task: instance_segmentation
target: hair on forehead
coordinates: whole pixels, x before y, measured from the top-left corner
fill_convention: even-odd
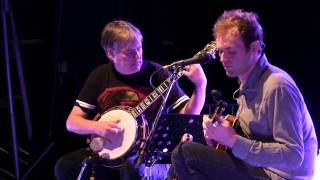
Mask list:
[[[247,11],[243,11],[242,9],[237,9],[233,10],[225,11],[224,12],[217,20],[213,28],[213,35],[216,39],[218,35],[223,34],[229,30],[235,31],[233,32],[235,33],[239,33],[240,36],[244,42],[247,48],[248,46],[249,48],[250,43],[257,40],[263,41],[263,31],[261,25],[260,25],[258,16],[256,13]]]
[[[101,44],[102,46],[105,50],[117,48],[125,45],[126,44],[135,42],[139,41],[143,42],[143,37],[139,29],[136,27],[131,23],[127,21],[120,20],[116,20],[109,23],[105,26],[102,32],[101,37]]]

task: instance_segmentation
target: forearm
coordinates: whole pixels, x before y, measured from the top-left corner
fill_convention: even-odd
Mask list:
[[[84,134],[82,135],[89,134],[93,134],[95,133],[94,129],[96,129],[97,121],[95,121],[87,119],[80,117],[73,116],[69,116],[67,120],[66,127],[68,131],[78,134]]]
[[[74,106],[71,112],[68,117],[66,124],[66,127],[68,131],[78,134],[94,134],[97,125],[97,121],[94,121],[86,118],[87,116],[79,107],[75,106]]]
[[[238,136],[236,141],[232,149],[233,154],[237,157],[252,165],[262,167],[272,167],[277,168],[294,169],[300,166],[303,156],[303,148],[296,145],[276,142],[264,142],[252,140],[239,136]]]
[[[183,114],[200,114],[205,102],[206,94],[206,85],[201,85],[203,86],[196,86],[190,99],[189,100],[181,110],[180,113]]]

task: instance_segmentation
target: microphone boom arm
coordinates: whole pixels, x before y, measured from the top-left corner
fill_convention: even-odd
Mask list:
[[[204,63],[204,64],[212,60],[216,59],[216,51],[217,53],[216,42],[214,41],[212,41],[209,43],[200,51],[191,58],[186,59],[177,61],[170,64],[162,67],[164,69],[170,68],[183,67],[187,65],[194,64],[200,64]]]

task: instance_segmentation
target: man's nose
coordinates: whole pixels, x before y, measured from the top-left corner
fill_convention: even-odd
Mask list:
[[[140,50],[136,50],[132,52],[131,55],[133,58],[140,58],[141,54]]]
[[[219,52],[220,61],[223,62],[226,60],[226,57],[224,52]]]

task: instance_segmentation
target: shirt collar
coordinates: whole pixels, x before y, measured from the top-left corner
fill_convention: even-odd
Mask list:
[[[262,75],[266,70],[269,64],[267,59],[265,55],[263,55],[258,61],[251,73],[249,75],[247,80],[244,84],[240,84],[240,95],[252,92],[256,92],[257,90],[258,82]]]

